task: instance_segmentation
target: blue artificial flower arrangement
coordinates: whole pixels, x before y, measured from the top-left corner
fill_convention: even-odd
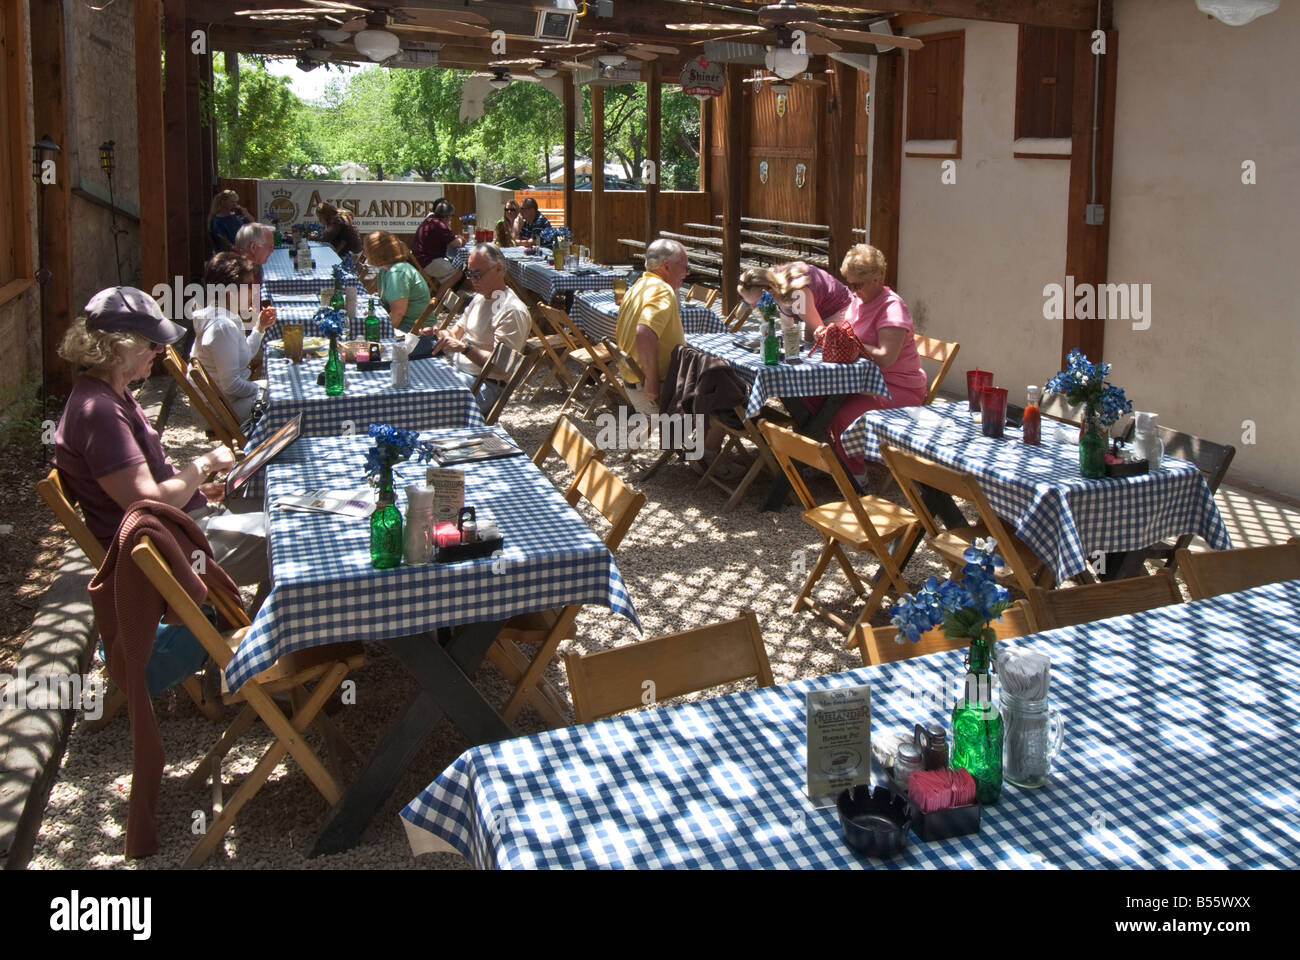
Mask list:
[[[354,278],[357,274],[354,258],[351,251],[347,251],[342,255],[340,267],[343,273]]]
[[[548,227],[540,231],[538,237],[540,244],[547,246],[552,246],[557,240],[561,239],[567,241],[571,239],[571,233],[568,229],[563,227],[557,228]]]
[[[390,468],[397,463],[410,460],[413,454],[419,460],[428,461],[432,456],[432,441],[420,441],[418,432],[401,430],[387,425],[371,424],[368,432],[369,436],[375,439],[375,444],[367,451],[365,471],[367,478],[375,479],[384,468]]]
[[[460,216],[460,220],[463,225],[467,224],[473,226],[476,222],[476,215],[471,213]]]
[[[951,638],[982,639],[991,645],[997,638],[989,624],[1012,606],[1007,589],[996,582],[995,571],[1005,561],[995,552],[996,542],[990,538],[977,540],[963,554],[964,563],[961,580],[950,578],[941,585],[933,575],[921,589],[900,599],[891,609],[891,622],[897,629],[896,641],[902,643],[904,637],[916,643],[922,634],[942,624],[945,635]]]
[[[341,310],[333,310],[329,308],[321,308],[313,318],[319,333],[324,336],[340,337],[344,335],[346,320],[345,312]]]
[[[1121,416],[1132,411],[1132,403],[1125,397],[1123,389],[1107,382],[1111,367],[1109,363],[1092,364],[1078,348],[1071,351],[1067,358],[1067,370],[1059,372],[1046,384],[1046,392],[1063,394],[1071,404],[1083,404],[1090,416],[1097,416],[1103,425],[1113,424]]]
[[[757,308],[764,317],[768,317],[778,309],[777,303],[770,291],[764,290],[757,303]]]

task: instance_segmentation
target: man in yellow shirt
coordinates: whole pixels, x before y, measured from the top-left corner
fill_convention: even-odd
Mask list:
[[[622,350],[638,359],[647,380],[631,393],[636,400],[648,400],[651,410],[659,403],[662,377],[666,371],[674,347],[685,342],[676,294],[689,272],[686,249],[679,242],[669,239],[656,239],[646,249],[646,272],[627,293],[618,313],[616,341]],[[629,385],[637,382],[632,370],[623,369],[620,374]]]

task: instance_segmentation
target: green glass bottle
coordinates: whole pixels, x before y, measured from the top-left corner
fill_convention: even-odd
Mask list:
[[[1085,417],[1079,440],[1080,462],[1080,472],[1083,477],[1094,479],[1104,477],[1106,472],[1105,457],[1107,442],[1106,432],[1093,409],[1089,407],[1085,412]]]
[[[763,360],[766,365],[776,365],[780,363],[781,349],[781,343],[776,331],[776,310],[768,309],[765,313],[765,333],[763,341]]]
[[[375,312],[375,303],[373,298],[369,300],[368,311],[364,323],[364,335],[366,340],[370,342],[378,342],[380,339],[380,324]]]
[[[402,517],[397,507],[391,466],[386,465],[381,468],[377,506],[370,518],[370,551],[372,568],[389,569],[400,565],[404,547]]]
[[[328,358],[326,362],[324,372],[326,392],[327,396],[340,396],[344,391],[345,386],[344,365],[339,355],[337,337],[331,333],[330,337]]]
[[[975,780],[977,801],[982,805],[996,803],[1001,792],[1004,731],[1001,713],[993,702],[991,673],[992,659],[988,641],[977,639],[971,642],[968,655],[965,695],[957,702],[952,715],[953,740],[950,762],[952,769],[966,769]]]

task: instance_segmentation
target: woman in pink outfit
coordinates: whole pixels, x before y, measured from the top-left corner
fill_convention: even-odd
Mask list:
[[[860,484],[865,476],[866,467],[864,457],[846,457],[840,438],[850,424],[868,410],[923,405],[928,385],[915,344],[913,320],[903,299],[885,284],[886,260],[878,248],[859,243],[845,254],[840,272],[853,297],[843,316],[851,324],[858,339],[866,346],[868,356],[882,371],[891,397],[861,394],[848,397],[830,421],[829,434],[838,453]]]

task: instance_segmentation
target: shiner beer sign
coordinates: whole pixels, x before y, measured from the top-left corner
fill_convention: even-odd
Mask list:
[[[716,97],[721,95],[725,84],[722,64],[709,61],[702,56],[695,60],[688,61],[681,70],[679,78],[683,93],[697,97]]]

